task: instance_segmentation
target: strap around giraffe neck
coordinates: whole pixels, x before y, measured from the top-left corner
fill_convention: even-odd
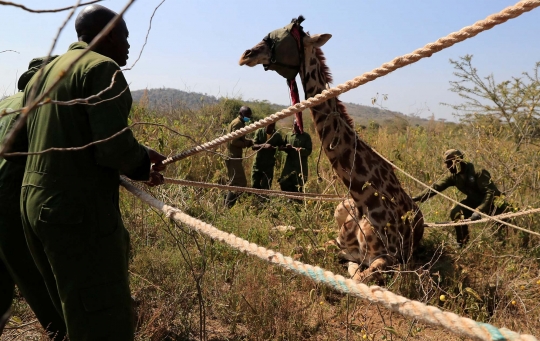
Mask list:
[[[293,79],[287,81],[289,87],[292,104],[294,105],[300,102],[297,84],[295,79]],[[301,135],[304,131],[303,127],[303,123],[302,112],[299,112],[295,114],[296,119]]]
[[[292,103],[294,105],[300,102],[299,96],[298,89],[295,78],[291,79],[292,80],[287,80],[290,92]],[[290,31],[291,35],[295,38],[300,52],[300,63],[302,63],[303,55],[303,51],[300,31],[299,30],[298,25],[294,25]],[[302,111],[295,114],[298,126],[301,134],[303,134],[304,130],[303,128],[303,124]]]

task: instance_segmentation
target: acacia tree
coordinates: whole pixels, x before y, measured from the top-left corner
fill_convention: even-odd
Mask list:
[[[456,93],[465,101],[461,104],[453,105],[447,104],[457,111],[457,115],[463,123],[468,123],[476,126],[488,124],[492,129],[492,133],[506,134],[515,141],[517,151],[524,142],[538,146],[535,142],[540,136],[540,80],[538,76],[540,62],[536,63],[532,73],[524,72],[521,77],[512,77],[512,79],[497,83],[492,73],[486,77],[481,77],[476,68],[472,64],[473,55],[467,55],[457,60],[449,60],[456,70],[454,74],[459,80],[450,81],[451,86],[450,90]]]

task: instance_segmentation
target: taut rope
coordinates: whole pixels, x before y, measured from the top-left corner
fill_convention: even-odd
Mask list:
[[[441,326],[455,334],[477,340],[494,341],[538,341],[533,335],[521,335],[504,328],[499,329],[491,325],[477,322],[450,312],[446,312],[434,307],[395,294],[378,286],[369,286],[330,272],[318,267],[296,261],[291,258],[248,241],[231,234],[221,231],[213,226],[190,216],[175,208],[167,205],[121,178],[122,186],[148,204],[162,211],[168,217],[176,221],[187,225],[193,229],[208,236],[213,239],[221,241],[236,249],[271,263],[308,277],[317,282],[326,284],[341,292],[365,299],[373,303],[380,304],[393,311],[431,325]]]
[[[319,104],[329,99],[388,74],[398,69],[413,63],[421,59],[429,57],[436,53],[457,43],[473,37],[482,32],[516,17],[537,7],[540,6],[540,0],[523,0],[512,6],[506,8],[501,11],[462,29],[414,51],[411,53],[395,58],[391,61],[373,70],[337,86],[326,90],[314,97],[305,100],[299,103],[256,122],[245,127],[183,152],[172,156],[163,161],[163,164],[169,164],[180,160],[206,150],[214,148],[222,144],[252,132],[262,127]]]

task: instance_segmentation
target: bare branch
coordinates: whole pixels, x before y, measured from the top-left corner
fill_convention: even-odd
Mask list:
[[[162,0],[160,4],[157,6],[156,7],[153,12],[150,19],[149,25],[145,39],[145,41],[140,51],[139,55],[132,65],[128,68],[124,68],[123,70],[127,71],[132,69],[137,63],[141,57],[148,40],[149,35],[152,27],[152,22],[155,14],[159,8],[166,0]]]
[[[107,99],[96,102],[90,102],[91,100],[98,99],[102,99],[99,97],[106,92],[112,89],[116,81],[115,80],[117,73],[122,71],[118,69],[114,74],[112,78],[111,84],[106,88],[97,93],[86,98],[82,98],[66,101],[62,101],[52,100],[49,98],[45,99],[45,101],[39,103],[36,107],[39,107],[48,104],[62,105],[66,106],[78,104],[83,104],[93,106],[115,99],[121,96],[125,92],[129,89],[129,85],[124,88],[119,94]],[[23,111],[28,107],[24,107],[16,110],[7,109],[3,109],[0,113],[0,118],[7,115],[16,114]]]
[[[37,73],[38,84],[42,82],[44,76],[43,69],[49,62],[50,57],[56,45],[58,39],[61,33],[71,18],[74,14],[76,9],[80,4],[80,0],[77,0],[75,4],[62,24],[59,28],[57,33],[53,40],[53,42],[50,48],[46,58],[43,63],[41,68]],[[28,97],[30,101],[36,96],[37,87],[33,87]]]
[[[100,102],[90,103],[91,100],[98,98],[107,91],[112,89],[112,88],[115,83],[115,79],[117,74],[120,70],[115,72],[111,81],[111,85],[98,93],[98,94],[90,96],[86,98],[75,99],[68,101],[58,101],[46,99],[38,104],[37,107],[42,106],[47,104],[66,105],[82,104],[91,105],[95,105],[114,99],[118,97],[122,94],[129,89],[129,86],[124,89],[120,94],[111,98]],[[124,68],[123,71],[128,71],[132,69],[136,64],[142,55],[142,54],[147,43],[149,34],[151,30],[153,18],[158,9],[166,0],[162,0],[162,2],[155,8],[151,17],[149,27],[146,34],[145,41],[137,59],[130,68]],[[16,110],[12,110],[8,111],[6,110],[0,111],[0,118],[7,115],[19,113],[23,111],[27,108],[25,107]],[[56,44],[56,39],[55,39],[50,51],[54,50],[53,49]],[[61,30],[65,25],[66,21],[61,27]],[[47,55],[50,57],[51,52]],[[12,50],[5,50],[10,51],[17,52]],[[58,38],[60,32],[57,35]],[[44,64],[47,64],[46,60]]]
[[[16,7],[32,13],[55,13],[64,11],[76,8],[81,6],[88,5],[100,2],[103,0],[95,0],[84,3],[78,4],[76,6],[72,6],[56,9],[51,9],[39,10],[31,9],[21,4],[19,4],[7,1],[2,1],[0,0],[0,5],[3,5]]]
[[[106,138],[101,140],[97,140],[82,146],[76,147],[69,147],[65,148],[55,147],[50,148],[37,152],[23,152],[5,153],[4,156],[17,156],[38,155],[43,154],[54,151],[78,151],[83,150],[91,146],[95,145],[109,141],[125,132],[135,126],[140,125],[150,125],[162,127],[167,129],[179,135],[187,138],[192,140],[193,142],[198,143],[197,141],[193,140],[190,136],[182,134],[170,128],[163,124],[154,123],[148,122],[136,122],[124,128],[112,135]]]
[[[95,47],[107,34],[109,34],[119,21],[127,10],[133,4],[135,0],[130,0],[122,10],[107,25],[92,41],[88,46],[60,75],[52,85],[41,94],[38,98],[31,100],[31,104],[28,106],[21,112],[20,117],[16,124],[5,139],[0,151],[0,156],[4,155],[5,151],[8,150],[13,141],[13,140],[16,135],[22,128],[25,124],[29,113],[36,108],[38,104],[42,102],[47,96],[66,76],[76,63]]]

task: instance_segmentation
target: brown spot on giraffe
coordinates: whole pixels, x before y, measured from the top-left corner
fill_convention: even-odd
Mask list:
[[[319,79],[317,76],[318,73],[316,69],[315,69],[310,72],[312,73],[307,73],[305,74],[310,74],[311,78],[316,81]]]
[[[353,137],[352,137],[350,132],[348,131],[346,131],[343,135],[344,143],[347,144],[351,144]]]

